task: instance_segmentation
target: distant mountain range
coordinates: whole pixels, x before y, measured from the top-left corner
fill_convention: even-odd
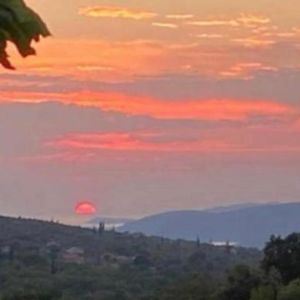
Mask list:
[[[198,236],[201,242],[216,241],[226,241],[235,242],[242,246],[262,248],[272,234],[284,236],[292,232],[296,231],[300,232],[300,203],[295,203],[279,204],[273,203],[261,205],[248,204],[244,206],[235,206],[212,209],[200,211],[193,210],[187,211],[175,211],[163,213],[147,217],[126,223],[117,230],[124,232],[139,232],[148,235],[160,236],[175,239],[180,239],[195,240]]]

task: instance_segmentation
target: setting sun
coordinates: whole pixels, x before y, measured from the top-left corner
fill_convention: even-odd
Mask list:
[[[75,207],[75,213],[78,215],[92,215],[96,213],[96,208],[94,204],[92,202],[88,201],[80,201],[82,202],[78,202]]]
[[[300,39],[300,0],[154,0],[0,0],[0,279],[0,300],[28,299],[63,300],[154,300],[300,300]]]

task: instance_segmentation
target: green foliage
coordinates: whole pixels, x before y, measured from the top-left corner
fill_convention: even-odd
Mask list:
[[[293,281],[288,285],[282,288],[279,293],[278,298],[278,300],[299,300],[300,298],[300,280],[297,280]]]
[[[0,300],[144,300],[291,300],[300,299],[300,280],[293,280],[299,277],[300,253],[299,234],[291,234],[287,238],[271,237],[264,250],[265,256],[263,260],[259,251],[252,249],[236,248],[232,254],[224,248],[200,243],[200,241],[191,242],[182,240],[176,241],[154,237],[147,237],[140,234],[125,234],[101,229],[101,233],[91,229],[85,229],[48,222],[0,217]],[[69,261],[65,256],[69,249],[75,249],[75,261]],[[76,260],[77,249],[83,256]],[[261,269],[258,263],[262,259]]]
[[[190,300],[188,299],[195,300],[207,300],[211,298],[211,296],[216,288],[215,283],[210,277],[206,277],[196,274],[187,278],[181,279],[175,282],[174,284],[163,291],[159,299],[162,300]]]
[[[263,286],[259,286],[259,287],[252,290],[250,300],[276,300],[276,291],[274,287],[269,285],[261,285]]]
[[[272,236],[270,241],[267,244],[264,250],[265,255],[262,264],[263,267],[266,272],[269,272],[271,268],[275,268],[280,274],[284,283],[286,284],[300,276],[300,234],[294,233],[283,239],[279,237]]]
[[[249,300],[251,295],[251,291],[258,286],[260,282],[260,278],[257,272],[252,271],[248,266],[243,265],[239,265],[232,270],[229,274],[228,278],[228,282],[224,290],[220,293],[219,298],[223,300]]]
[[[147,237],[140,234],[123,234],[102,229],[100,234],[91,229],[67,226],[58,223],[0,217],[0,300],[11,300],[25,299],[40,300],[186,300],[211,300],[212,295],[224,281],[227,270],[242,262],[246,262],[253,266],[258,265],[260,258],[260,252],[256,250],[237,248],[235,253],[228,254],[225,249],[198,242],[182,241],[175,241],[154,237]],[[78,261],[67,261],[65,257],[66,251],[75,247],[83,250],[83,258]]]
[[[15,44],[21,56],[26,57],[30,55],[34,55],[35,51],[31,44],[32,41],[39,41],[41,36],[46,37],[50,35],[50,33],[45,24],[39,16],[33,10],[26,6],[23,0],[0,0],[0,64],[8,69],[14,69],[9,60],[7,52],[6,53],[7,42],[10,41]]]

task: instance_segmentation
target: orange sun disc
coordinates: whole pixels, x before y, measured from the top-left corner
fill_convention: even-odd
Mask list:
[[[77,205],[75,207],[75,213],[78,215],[92,215],[96,213],[96,208],[94,204],[92,202],[88,201],[84,201],[77,203]]]

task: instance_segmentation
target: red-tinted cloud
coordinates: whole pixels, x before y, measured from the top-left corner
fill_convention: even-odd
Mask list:
[[[201,151],[226,151],[232,147],[221,140],[208,139],[204,140],[197,139],[188,141],[172,139],[174,140],[154,140],[160,135],[156,133],[136,132],[138,133],[117,133],[111,132],[113,133],[79,134],[81,133],[67,135],[47,143],[46,145],[54,148],[63,149],[67,149],[75,151],[81,151],[79,150],[88,151],[108,150],[119,151],[143,151],[178,152]]]
[[[4,92],[0,92],[0,101],[5,102],[40,103],[50,101],[54,101],[61,102],[65,104],[72,104],[84,107],[95,107],[107,112],[117,112],[129,115],[140,115],[147,116],[159,119],[196,120],[221,121],[225,120],[232,121],[243,121],[253,117],[270,118],[287,118],[299,112],[291,106],[266,100],[223,99],[217,99],[172,101],[165,101],[161,99],[142,97],[110,92],[89,92],[67,93],[40,93]]]

